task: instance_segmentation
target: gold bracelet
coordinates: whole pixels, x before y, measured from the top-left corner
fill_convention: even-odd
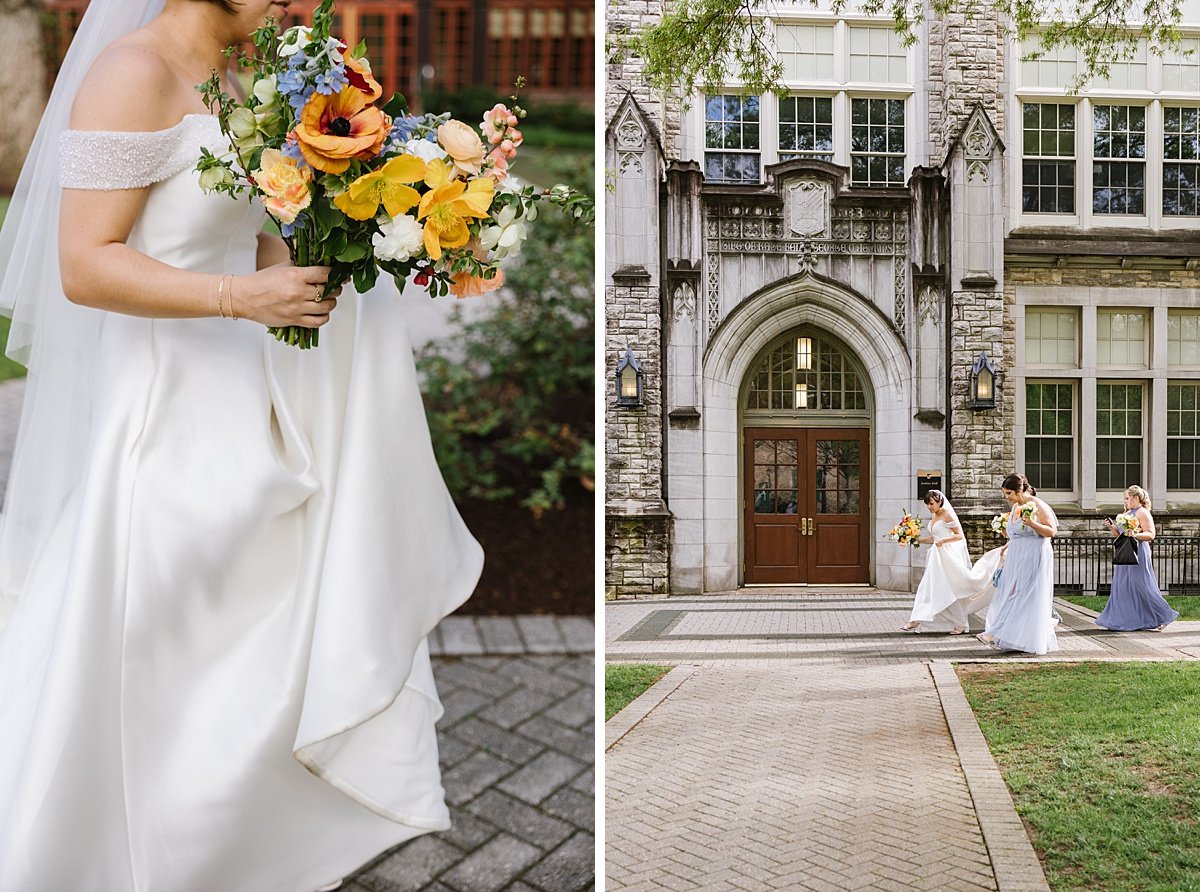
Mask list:
[[[229,308],[231,318],[236,321],[238,318],[234,309],[233,298],[233,292],[232,288],[234,275],[230,274],[229,278],[228,295],[230,307]]]
[[[221,276],[219,281],[218,294],[218,309],[220,318],[225,318],[225,313],[223,307],[223,296],[225,284],[225,280],[224,276]]]

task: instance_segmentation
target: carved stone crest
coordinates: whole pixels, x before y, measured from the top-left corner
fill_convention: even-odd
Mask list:
[[[642,126],[633,114],[627,113],[617,129],[616,134],[618,147],[626,150],[643,148],[646,140],[646,133]]]
[[[828,224],[828,190],[824,184],[810,180],[787,183],[784,194],[786,223],[791,234],[795,236],[806,236],[825,235]]]
[[[964,140],[966,150],[968,158],[990,158],[993,146],[993,140],[984,121],[980,116],[977,115],[970,126]]]
[[[675,308],[673,317],[677,320],[685,316],[695,319],[696,289],[692,282],[685,280],[680,282],[674,287],[673,298]]]

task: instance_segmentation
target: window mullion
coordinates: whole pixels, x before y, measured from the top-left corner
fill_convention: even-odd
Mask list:
[[[1076,210],[1081,227],[1090,228],[1093,223],[1093,179],[1094,131],[1091,102],[1088,98],[1082,97],[1077,105],[1076,122],[1077,133],[1075,158],[1077,190],[1076,199]]]

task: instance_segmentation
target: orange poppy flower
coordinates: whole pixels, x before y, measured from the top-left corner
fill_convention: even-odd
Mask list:
[[[305,105],[295,131],[301,153],[311,167],[330,173],[342,173],[348,168],[351,158],[369,159],[377,154],[385,141],[391,126],[391,120],[382,111],[369,103],[364,93],[357,89],[344,89],[337,94],[325,95],[315,92]]]
[[[503,270],[497,270],[495,276],[489,279],[481,276],[475,276],[465,272],[456,273],[452,274],[452,283],[449,291],[458,298],[478,296],[502,287],[504,281]]]

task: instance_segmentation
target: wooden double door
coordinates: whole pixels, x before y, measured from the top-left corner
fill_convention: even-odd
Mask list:
[[[807,429],[745,428],[744,433],[744,480],[745,582],[749,584],[838,584],[869,583],[870,492],[869,431],[865,429]]]

